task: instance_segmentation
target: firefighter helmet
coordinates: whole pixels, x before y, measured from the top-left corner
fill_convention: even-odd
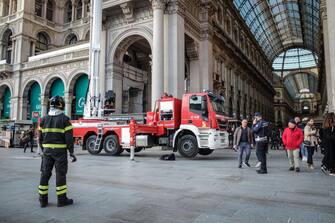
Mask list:
[[[64,110],[65,106],[65,103],[63,97],[59,96],[60,95],[55,95],[57,96],[52,97],[49,102],[50,102],[50,106],[51,108],[55,108],[59,109]]]

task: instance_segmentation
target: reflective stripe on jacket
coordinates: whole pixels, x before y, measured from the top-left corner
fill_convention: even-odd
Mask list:
[[[68,149],[71,154],[74,146],[73,139],[73,127],[70,122],[70,120],[65,114],[61,113],[61,114],[53,116],[48,115],[42,118],[39,128],[40,134],[41,135],[40,139],[40,143],[43,148]]]

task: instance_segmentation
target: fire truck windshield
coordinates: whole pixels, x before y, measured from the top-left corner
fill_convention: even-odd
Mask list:
[[[210,95],[210,97],[209,95],[210,101],[214,111],[218,114],[222,114],[223,116],[224,112],[224,101],[221,99]]]

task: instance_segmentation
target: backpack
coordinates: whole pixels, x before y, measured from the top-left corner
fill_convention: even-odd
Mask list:
[[[170,161],[174,161],[175,159],[175,154],[173,153],[169,154],[166,154],[161,156],[160,159],[161,160]]]

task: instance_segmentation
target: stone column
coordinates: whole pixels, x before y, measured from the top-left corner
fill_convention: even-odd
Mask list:
[[[4,15],[4,2],[2,1],[0,1],[0,17],[3,17]],[[0,113],[0,115],[1,115],[1,114]]]
[[[86,1],[84,1],[86,0],[82,1],[82,16],[81,17],[82,19],[85,18],[86,12]]]
[[[3,44],[1,40],[0,41],[0,60],[2,60],[3,56]],[[0,9],[1,11],[1,7]]]
[[[199,48],[200,68],[200,73],[202,82],[201,85],[202,89],[213,90],[213,47],[212,42],[213,32],[213,28],[211,20],[211,16],[213,12],[214,7],[212,1],[202,1],[200,14],[202,31],[201,36],[202,40],[201,40]]]
[[[335,112],[335,53],[333,49],[335,48],[335,31],[334,27],[335,21],[335,17],[334,13],[330,13],[335,10],[335,1],[327,0],[321,0],[321,16],[323,24],[324,42],[325,65],[326,71],[326,82],[328,102],[328,108],[329,112]]]
[[[41,115],[42,117],[46,115],[48,112],[48,95],[42,95],[42,93],[40,97],[41,99]]]
[[[9,13],[7,14],[11,15],[12,13],[12,7],[13,1],[11,0],[9,0]]]
[[[201,79],[199,71],[200,69],[200,63],[199,59],[195,59],[197,60],[191,60],[190,63],[190,92],[197,92],[201,91]]]
[[[14,85],[11,94],[11,119],[15,120],[19,120],[22,119],[22,106],[20,106],[20,101],[21,81],[21,76],[20,71],[17,70],[13,72],[13,76],[12,77],[14,81]]]
[[[69,117],[73,116],[72,115],[72,98],[73,98],[71,93],[69,92],[64,92],[65,108],[65,114]]]
[[[280,113],[281,111],[281,122],[283,127],[285,127],[286,126],[284,114],[284,108],[281,108]]]
[[[185,65],[185,30],[183,14],[184,16],[184,10],[183,6],[175,2],[169,5],[167,12],[169,13],[164,16],[164,53],[164,91],[168,93],[173,95],[174,97],[181,98],[184,92]]]
[[[212,43],[208,38],[200,42],[199,52],[200,66],[201,90],[213,90],[213,58]]]
[[[72,15],[71,22],[75,21],[76,7],[76,1],[74,0],[72,0],[71,4],[72,2]]]
[[[25,62],[27,61],[29,56],[30,56],[30,40],[29,38],[22,35],[18,35],[20,36],[16,36],[13,40],[12,59],[12,63],[15,64]]]
[[[155,101],[161,97],[163,93],[164,89],[164,39],[163,41],[164,35],[164,16],[165,2],[162,0],[152,0],[153,14],[153,40],[152,59],[153,63],[152,74],[152,109],[155,105]]]
[[[44,0],[43,3],[42,18],[45,18],[46,20],[47,12],[47,0]]]

